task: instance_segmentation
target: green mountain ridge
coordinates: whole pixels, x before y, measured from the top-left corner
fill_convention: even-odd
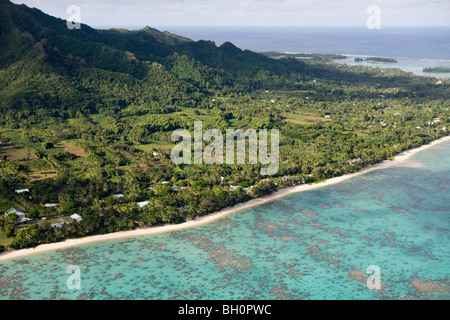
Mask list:
[[[35,8],[29,8],[24,5],[15,5],[8,1],[0,1],[0,40],[3,45],[0,48],[0,92],[3,98],[0,107],[17,109],[24,103],[36,107],[55,106],[44,101],[48,99],[63,105],[67,105],[67,93],[57,89],[59,83],[72,86],[77,103],[73,110],[82,108],[82,104],[90,106],[94,105],[109,104],[103,99],[116,100],[128,96],[126,103],[135,103],[137,98],[151,99],[151,94],[142,96],[142,91],[149,91],[159,95],[167,95],[166,80],[170,79],[169,87],[176,88],[175,93],[198,91],[207,94],[209,88],[225,90],[230,86],[240,85],[244,91],[253,88],[273,88],[287,85],[280,77],[296,73],[294,77],[303,77],[302,73],[306,68],[305,64],[295,60],[276,61],[262,55],[246,50],[242,50],[227,42],[218,47],[211,41],[195,41],[148,27],[134,31],[116,29],[104,30],[97,30],[83,24],[81,29],[68,30],[65,20],[52,17]],[[117,74],[116,86],[129,86],[129,95],[118,95],[113,92],[105,92],[87,84],[96,81],[100,69],[105,74],[112,73]],[[164,88],[156,88],[155,84]],[[182,96],[175,99],[183,100]],[[83,73],[83,79],[78,77]]]
[[[0,108],[18,110],[23,106],[30,108],[53,108],[57,106],[63,110],[71,109],[73,113],[79,110],[96,112],[101,105],[108,107],[135,104],[142,105],[157,100],[160,109],[162,104],[176,102],[181,106],[193,106],[209,95],[215,95],[218,91],[249,92],[256,89],[300,89],[298,82],[320,77],[339,83],[343,79],[357,83],[359,75],[331,67],[309,64],[294,58],[272,59],[262,54],[240,49],[228,41],[217,47],[213,41],[193,41],[187,38],[149,27],[132,31],[120,29],[98,30],[82,24],[81,29],[68,29],[65,20],[49,16],[38,9],[14,4],[7,0],[2,0],[0,4],[0,93],[3,98],[0,102]],[[115,86],[109,85],[97,76],[101,73]]]

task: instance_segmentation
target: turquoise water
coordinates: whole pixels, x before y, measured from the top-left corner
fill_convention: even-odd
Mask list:
[[[79,246],[2,262],[0,266],[0,299],[247,299],[449,299],[450,258],[449,247],[450,213],[450,142],[444,142],[415,155],[401,166],[371,172],[339,184],[311,191],[291,195],[229,216],[204,226],[158,235],[137,237]],[[381,290],[369,290],[366,284],[366,270],[369,265],[379,266],[381,273]],[[66,269],[73,264],[80,268],[80,289],[68,289]]]
[[[407,58],[396,58],[397,62],[395,63],[385,63],[368,61],[358,62],[354,61],[355,57],[365,57],[363,56],[348,55],[346,59],[338,59],[334,60],[335,62],[352,66],[366,66],[382,68],[397,68],[402,70],[406,72],[410,72],[416,75],[432,77],[439,78],[450,78],[450,73],[437,73],[423,72],[423,68],[436,67],[450,67],[450,60],[417,59]]]

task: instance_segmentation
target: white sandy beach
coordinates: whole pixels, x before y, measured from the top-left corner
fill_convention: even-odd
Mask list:
[[[406,160],[413,155],[439,143],[450,140],[450,135],[449,136],[436,140],[426,145],[400,153],[392,160],[387,160],[363,169],[355,173],[345,175],[329,179],[324,182],[310,185],[306,184],[291,187],[282,189],[272,194],[230,207],[206,216],[196,218],[195,220],[176,225],[168,225],[136,229],[136,230],[120,232],[77,239],[70,239],[63,242],[41,245],[35,248],[25,249],[14,251],[10,251],[0,254],[0,262],[9,259],[23,257],[28,255],[50,251],[94,242],[111,240],[122,238],[156,234],[189,228],[209,223],[213,221],[236,212],[250,208],[279,198],[291,194],[311,190],[339,183],[369,172],[398,165]]]

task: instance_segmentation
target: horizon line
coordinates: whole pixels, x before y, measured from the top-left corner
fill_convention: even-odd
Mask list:
[[[354,28],[362,28],[367,29],[366,25],[311,25],[248,25],[152,25],[154,26],[148,25],[99,25],[90,24],[82,23],[94,27],[101,27],[122,28],[126,27],[141,28],[149,27],[153,28],[164,27],[194,27],[198,28],[205,27],[227,27],[231,28],[254,27],[281,28],[300,27],[329,28],[327,27],[338,28],[340,27],[345,28],[351,27]],[[385,24],[381,27],[402,27],[400,28],[407,27],[405,28],[414,27],[418,28],[437,27],[450,28],[450,25],[393,25]]]

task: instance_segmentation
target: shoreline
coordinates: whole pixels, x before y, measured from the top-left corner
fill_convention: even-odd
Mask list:
[[[404,151],[395,156],[393,160],[384,160],[383,162],[364,168],[357,172],[346,174],[342,176],[331,178],[321,183],[309,184],[304,184],[281,189],[271,194],[229,207],[205,216],[195,218],[194,220],[175,225],[168,225],[149,227],[126,231],[117,232],[108,234],[91,236],[77,239],[69,239],[62,242],[46,244],[41,245],[35,248],[22,249],[13,251],[7,251],[0,254],[0,262],[11,259],[24,257],[30,255],[91,243],[131,237],[158,234],[190,228],[206,224],[221,218],[246,209],[272,201],[291,194],[317,189],[336,184],[370,172],[395,166],[405,161],[413,155],[439,143],[450,140],[450,136],[447,136],[416,148]]]
[[[443,66],[445,67],[450,64],[450,60],[436,59],[418,58],[396,57],[388,57],[395,59],[395,63],[376,61],[367,61],[355,62],[354,59],[358,57],[363,58],[373,57],[382,58],[385,57],[363,55],[347,54],[341,54],[347,57],[346,59],[333,59],[332,61],[338,64],[352,66],[356,66],[360,65],[370,67],[379,67],[383,69],[393,69],[391,68],[399,69],[407,73],[411,73],[415,76],[437,78],[435,79],[446,80],[450,79],[450,72],[444,72],[440,73],[428,72],[423,71],[424,68]]]

